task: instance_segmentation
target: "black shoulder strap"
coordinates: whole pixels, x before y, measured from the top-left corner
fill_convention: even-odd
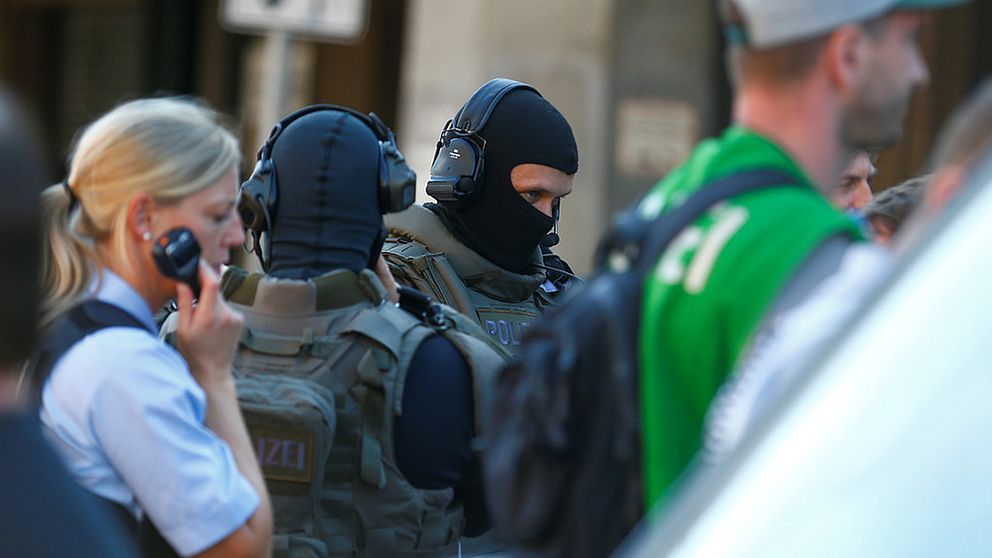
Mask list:
[[[777,169],[767,168],[759,168],[732,174],[706,184],[673,210],[664,212],[648,225],[638,257],[638,271],[642,274],[648,273],[672,240],[684,229],[717,203],[736,196],[773,187],[801,187],[802,183],[797,178]]]
[[[74,345],[90,334],[105,328],[117,326],[147,329],[145,325],[129,313],[115,305],[97,300],[87,300],[75,306],[64,316],[58,319],[42,336],[36,356],[33,360],[33,368],[31,375],[36,394],[40,396],[41,389],[58,359]]]

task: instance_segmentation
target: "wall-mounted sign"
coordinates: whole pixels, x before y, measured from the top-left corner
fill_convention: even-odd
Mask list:
[[[227,28],[239,32],[258,34],[280,31],[317,40],[332,42],[355,42],[361,39],[366,32],[369,10],[368,0],[223,0],[220,9],[220,21]]]
[[[698,141],[699,129],[699,115],[697,109],[687,102],[648,98],[622,100],[618,110],[616,125],[615,160],[616,167],[621,173],[631,176],[659,178],[686,159]]]

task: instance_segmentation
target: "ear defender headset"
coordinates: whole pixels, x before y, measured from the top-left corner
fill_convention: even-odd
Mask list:
[[[379,154],[378,200],[380,213],[384,214],[402,211],[411,205],[415,199],[416,174],[408,165],[397,146],[394,134],[373,112],[367,115],[346,107],[328,104],[319,104],[303,108],[287,116],[275,125],[258,152],[258,160],[250,177],[241,184],[238,199],[238,210],[251,242],[251,248],[246,244],[245,249],[256,254],[264,270],[268,270],[271,262],[268,242],[262,242],[261,236],[271,231],[272,220],[278,201],[278,189],[275,166],[271,156],[274,144],[283,131],[294,121],[304,116],[320,111],[329,110],[347,113],[364,122],[378,138]]]
[[[516,89],[527,89],[541,95],[536,89],[528,84],[505,78],[497,78],[489,81],[479,88],[445,127],[437,144],[429,181],[426,190],[428,195],[445,205],[460,208],[470,205],[477,200],[484,185],[483,180],[485,152],[485,140],[477,133],[484,127],[499,101],[508,93]]]

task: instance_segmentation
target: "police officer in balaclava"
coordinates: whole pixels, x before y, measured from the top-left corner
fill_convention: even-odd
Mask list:
[[[426,191],[439,202],[419,205],[386,218],[389,235],[383,253],[397,281],[418,289],[478,320],[493,344],[509,355],[514,353],[524,329],[567,288],[572,270],[549,249],[557,242],[557,219],[562,198],[571,192],[579,157],[571,127],[563,115],[532,86],[500,77],[484,84],[468,101],[442,132]]]
[[[271,222],[270,246],[271,260],[267,273],[272,277],[304,280],[334,270],[346,269],[357,273],[364,269],[374,269],[382,244],[384,232],[377,182],[380,163],[375,130],[355,115],[339,111],[318,111],[291,121],[272,145],[272,161],[278,172],[277,182],[278,196]]]
[[[233,267],[226,271],[222,285],[226,299],[244,315],[246,331],[234,362],[241,404],[273,498],[276,532],[302,548],[326,546],[335,555],[386,556],[411,551],[427,551],[455,555],[463,535],[478,534],[489,527],[479,486],[467,481],[477,461],[471,441],[480,427],[476,420],[489,379],[502,361],[475,323],[420,297],[403,308],[389,301],[384,282],[392,282],[384,263],[377,266],[385,233],[382,214],[403,209],[412,203],[415,177],[398,150],[392,133],[377,117],[330,105],[316,105],[296,111],[277,124],[260,150],[254,173],[242,186],[238,208],[265,273],[252,273]]]

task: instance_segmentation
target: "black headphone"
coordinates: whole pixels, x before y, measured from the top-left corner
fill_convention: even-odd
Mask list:
[[[265,271],[271,262],[268,252],[269,242],[261,242],[261,234],[271,232],[272,219],[278,202],[278,188],[274,162],[271,158],[272,149],[276,140],[291,123],[304,116],[320,111],[329,110],[347,113],[364,122],[377,137],[379,146],[379,162],[378,197],[380,214],[403,211],[415,201],[416,174],[408,165],[397,146],[394,134],[379,118],[375,113],[364,114],[349,108],[330,104],[316,104],[297,110],[280,121],[274,126],[258,152],[258,160],[252,174],[241,185],[238,198],[238,210],[252,243],[251,251],[258,257]]]
[[[446,125],[437,144],[429,181],[426,190],[428,194],[442,204],[454,207],[466,207],[478,199],[483,187],[485,140],[477,134],[485,125],[500,100],[512,90],[523,88],[539,93],[533,86],[506,78],[495,78],[481,86]]]

